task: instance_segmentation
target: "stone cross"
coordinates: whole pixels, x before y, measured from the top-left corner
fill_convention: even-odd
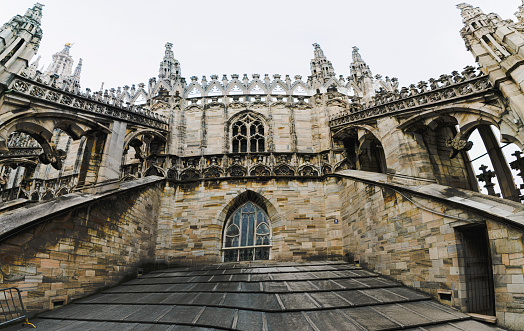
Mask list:
[[[513,161],[509,164],[512,170],[513,169],[519,171],[517,175],[521,177],[524,182],[524,158],[521,157],[522,152],[518,151],[516,151],[511,155],[516,157],[516,160]],[[524,189],[524,184],[521,184],[520,187],[521,190]],[[521,195],[519,199],[524,200],[524,195]]]
[[[516,160],[511,162],[510,163],[510,167],[515,170],[520,171],[517,175],[521,177],[524,181],[524,158],[521,157],[522,152],[518,151],[516,151],[512,154],[511,155],[516,157]]]
[[[486,165],[482,164],[480,168],[478,169],[482,171],[482,174],[477,175],[476,178],[478,178],[478,180],[482,182],[486,182],[487,183],[483,186],[488,190],[488,195],[500,197],[500,193],[495,193],[494,186],[495,184],[490,180],[495,177],[496,177],[496,174],[492,171],[490,170],[486,171],[487,167]]]

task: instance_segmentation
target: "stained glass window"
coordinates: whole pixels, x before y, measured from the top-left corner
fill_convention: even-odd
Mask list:
[[[271,232],[269,219],[266,213],[258,206],[251,202],[247,202],[236,210],[229,219],[226,225],[223,248],[224,252],[224,262],[256,260],[268,260],[271,246]]]

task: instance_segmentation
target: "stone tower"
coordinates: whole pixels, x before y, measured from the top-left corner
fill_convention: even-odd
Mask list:
[[[30,60],[36,53],[39,47],[40,41],[42,37],[42,30],[40,26],[42,14],[42,4],[37,3],[31,8],[29,8],[23,16],[19,15],[15,16],[1,27],[0,32],[0,83],[6,83],[3,73],[7,71],[17,74],[23,69],[28,66]]]
[[[61,51],[53,54],[51,63],[45,71],[44,74],[44,80],[51,80],[54,75],[56,77],[54,81],[57,84],[64,84],[71,87],[75,86],[79,87],[81,70],[82,68],[82,59],[80,59],[75,69],[74,74],[72,69],[73,67],[74,61],[70,53],[71,43],[66,43]]]
[[[524,147],[524,134],[518,130],[518,126],[522,125],[524,118],[524,80],[524,51],[522,47],[524,43],[524,10],[522,5],[516,14],[519,19],[517,23],[510,20],[504,20],[496,13],[484,14],[481,9],[462,2],[456,7],[461,10],[464,26],[460,32],[468,50],[472,53],[484,73],[488,75],[490,82],[502,92],[514,113],[506,116],[500,124],[502,138],[515,143],[520,147]],[[510,136],[519,138],[509,140]]]

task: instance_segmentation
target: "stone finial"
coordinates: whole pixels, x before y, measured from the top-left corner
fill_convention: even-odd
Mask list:
[[[488,195],[495,196],[500,196],[500,194],[495,192],[494,188],[495,184],[493,183],[492,182],[492,178],[496,177],[496,175],[493,171],[489,170],[486,169],[488,168],[486,165],[482,164],[480,168],[478,169],[482,171],[482,174],[477,175],[476,177],[479,181],[487,183],[483,186],[488,190]]]

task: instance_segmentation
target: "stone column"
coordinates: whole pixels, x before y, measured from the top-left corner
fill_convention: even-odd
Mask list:
[[[102,133],[96,132],[86,136],[86,140],[83,151],[82,159],[79,171],[78,183],[77,186],[79,187],[90,186],[96,184],[98,176],[98,172],[101,160],[101,153],[103,149],[105,141],[106,136]]]
[[[504,198],[520,202],[519,195],[515,185],[511,171],[494,134],[490,126],[484,125],[480,125],[478,130],[483,141],[495,171],[502,194]]]
[[[124,151],[124,141],[127,127],[127,123],[118,121],[114,121],[111,126],[111,133],[107,135],[105,144],[101,158],[100,166],[98,172],[96,189],[94,193],[98,193],[110,190],[117,189],[119,186],[119,181],[121,170],[122,158]]]

